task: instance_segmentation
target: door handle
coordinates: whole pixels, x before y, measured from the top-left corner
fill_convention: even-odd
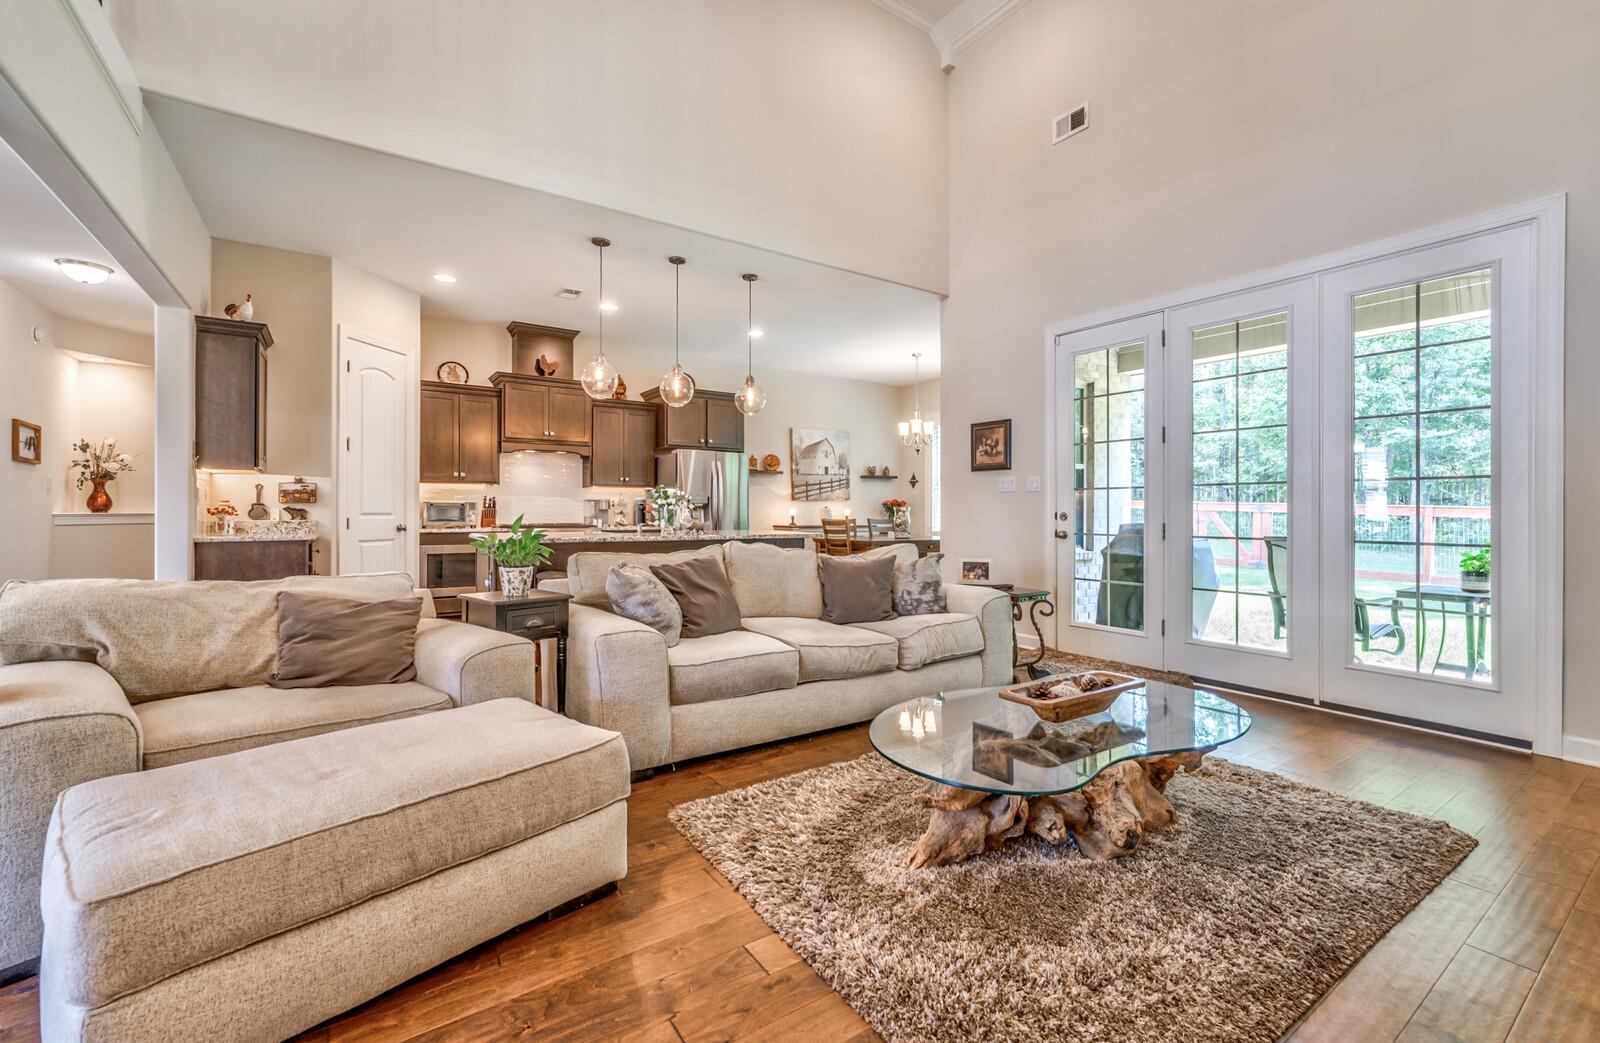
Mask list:
[[[407,531],[407,527],[405,523],[397,523],[395,527],[395,532],[403,532]]]
[[[1061,529],[1057,529],[1054,533],[1055,538],[1059,540],[1065,540],[1070,538],[1070,534],[1067,530]]]

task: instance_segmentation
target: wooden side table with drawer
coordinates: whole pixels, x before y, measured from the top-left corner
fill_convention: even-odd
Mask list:
[[[548,639],[555,639],[557,649],[556,678],[557,712],[565,713],[567,652],[568,602],[572,599],[569,594],[550,591],[536,590],[523,597],[510,597],[499,591],[460,594],[464,620],[468,623],[524,637],[536,643]]]

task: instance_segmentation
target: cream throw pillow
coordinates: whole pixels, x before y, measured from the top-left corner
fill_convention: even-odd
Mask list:
[[[893,576],[893,596],[895,611],[900,615],[918,615],[946,612],[946,598],[942,578],[943,553],[939,553],[916,559],[908,563],[900,563],[895,566]]]

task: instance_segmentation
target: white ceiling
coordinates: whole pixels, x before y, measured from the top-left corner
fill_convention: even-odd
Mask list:
[[[904,5],[913,9],[925,18],[931,22],[936,22],[947,16],[962,0],[900,0]]]
[[[68,279],[53,262],[58,256],[89,260],[116,267],[109,255],[4,142],[0,144],[0,277],[53,313],[119,329],[149,334],[153,325],[152,303],[127,274],[119,272],[99,286],[87,286]]]
[[[160,97],[148,97],[148,106],[212,236],[340,258],[422,295],[424,315],[504,324],[516,319],[594,332],[597,300],[595,234],[613,240],[606,254],[606,293],[621,309],[606,318],[606,343],[671,348],[673,329],[672,253],[688,258],[682,272],[682,339],[685,364],[696,358],[744,359],[745,272],[756,272],[755,317],[768,334],[757,343],[757,365],[894,384],[912,383],[912,351],[922,351],[924,380],[938,373],[940,300],[930,293],[532,190],[404,159]],[[565,286],[586,291],[579,301],[559,300],[554,293]],[[430,277],[441,270],[460,281],[445,287]]]

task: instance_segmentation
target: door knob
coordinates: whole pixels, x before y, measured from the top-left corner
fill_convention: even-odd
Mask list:
[[[1059,540],[1067,540],[1070,536],[1068,531],[1063,529],[1057,529],[1054,533],[1055,538]]]
[[[403,532],[407,531],[407,527],[405,523],[398,523],[395,527],[395,531],[399,532]]]

